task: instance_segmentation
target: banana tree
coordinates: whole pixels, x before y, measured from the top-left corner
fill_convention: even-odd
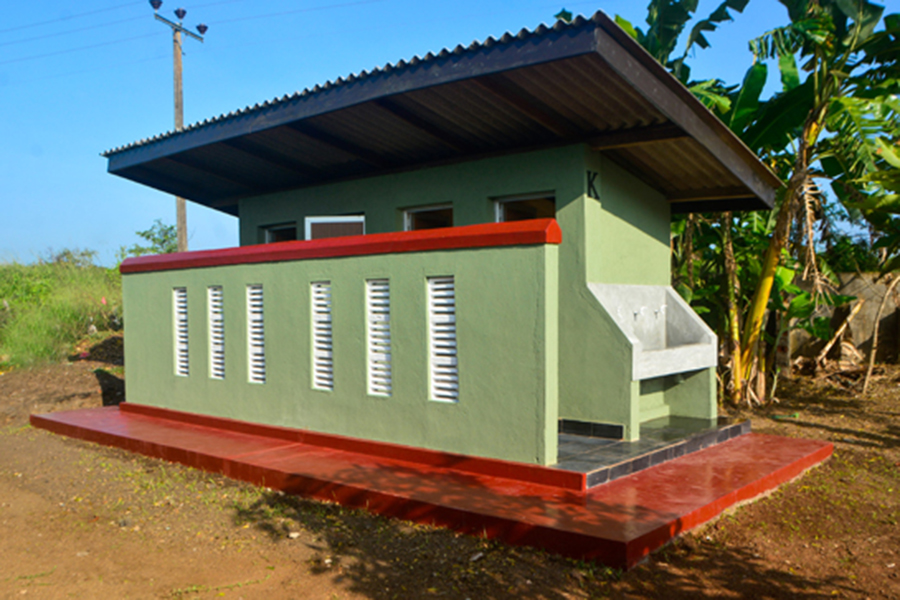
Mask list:
[[[678,42],[698,7],[699,0],[651,0],[647,8],[646,31],[634,25],[622,17],[616,14],[615,21],[659,62],[668,68],[672,74],[689,87],[706,105],[721,111],[727,109],[724,91],[719,80],[690,81],[691,70],[686,61],[691,52],[696,46],[704,49],[710,46],[705,34],[715,31],[721,23],[733,20],[732,11],[742,13],[750,0],[724,0],[705,18],[698,20],[687,35],[682,53],[673,58]]]
[[[743,129],[732,123],[745,142],[785,175],[787,183],[775,213],[775,223],[752,300],[748,308],[741,337],[740,369],[732,374],[741,378],[737,385],[741,388],[754,371],[765,377],[766,369],[762,368],[760,340],[764,318],[769,305],[777,269],[788,251],[791,225],[798,207],[809,208],[818,189],[815,179],[828,178],[836,195],[851,209],[883,227],[893,220],[890,214],[899,211],[900,201],[888,193],[895,171],[883,149],[893,147],[897,139],[897,66],[898,16],[886,16],[884,30],[876,31],[884,8],[866,0],[780,0],[787,7],[791,23],[751,41],[750,46],[758,62],[777,58],[783,91],[760,105]],[[810,259],[815,268],[814,240],[809,241]],[[801,70],[807,75],[801,83]],[[797,58],[804,62],[798,69]]]
[[[725,1],[691,29],[682,54],[674,51],[697,5],[695,0],[653,0],[649,3],[646,32],[617,17],[619,24],[683,82],[787,182],[770,215],[722,215],[717,221],[708,216],[688,215],[673,222],[673,284],[720,334],[728,358],[722,371],[734,401],[751,397],[746,381],[757,372],[757,395],[764,399],[767,365],[760,342],[766,311],[778,311],[784,303],[771,300],[778,266],[801,259],[806,269],[829,268],[817,255],[817,238],[813,234],[820,188],[815,181],[825,177],[850,216],[865,220],[878,231],[879,243],[887,254],[900,254],[900,224],[892,216],[900,210],[900,183],[896,177],[900,154],[897,150],[897,68],[900,45],[897,15],[885,16],[883,30],[876,31],[884,8],[866,0],[780,0],[787,10],[790,23],[750,42],[755,60],[740,86],[728,88],[721,80],[692,81],[686,60],[692,47],[709,47],[704,35],[745,8],[747,0]],[[767,101],[760,100],[768,75],[767,59],[776,59],[783,90]],[[795,256],[791,241],[804,248],[803,257]],[[804,217],[792,228],[799,207]]]

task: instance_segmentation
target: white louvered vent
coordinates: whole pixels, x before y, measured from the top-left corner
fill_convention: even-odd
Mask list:
[[[173,288],[174,329],[175,351],[175,375],[188,377],[189,373],[188,319],[187,304],[187,289],[183,287]]]
[[[332,309],[331,282],[326,281],[311,283],[312,310],[313,377],[313,388],[323,390],[330,391],[334,388],[333,367]]]
[[[366,280],[367,321],[368,393],[374,395],[390,396],[392,379],[391,356],[390,290],[389,279]]]
[[[247,285],[247,313],[248,335],[248,359],[249,381],[253,383],[265,383],[266,377],[265,338],[264,319],[264,308],[263,285]]]
[[[224,326],[223,301],[223,290],[221,286],[208,286],[208,313],[209,347],[210,378],[221,380],[225,378],[225,363],[224,359],[225,353]]]
[[[428,286],[430,369],[430,385],[431,399],[449,402],[458,402],[458,377],[455,288],[454,277],[431,277],[427,279]]]

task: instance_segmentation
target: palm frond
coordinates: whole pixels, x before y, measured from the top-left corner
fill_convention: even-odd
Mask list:
[[[830,15],[820,11],[816,11],[809,17],[769,31],[758,37],[749,41],[750,50],[757,61],[777,58],[786,55],[793,55],[799,53],[809,54],[813,47],[819,46],[829,48],[833,45],[834,24]]]

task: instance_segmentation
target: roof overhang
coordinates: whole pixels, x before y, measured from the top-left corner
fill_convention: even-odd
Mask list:
[[[526,31],[387,66],[247,108],[107,152],[109,172],[235,215],[240,198],[502,154],[579,143],[590,145],[664,194],[675,212],[770,209],[780,180],[714,115],[605,14],[599,12],[592,17]]]

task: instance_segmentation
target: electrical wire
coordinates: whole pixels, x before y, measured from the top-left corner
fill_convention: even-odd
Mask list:
[[[62,21],[66,21],[111,11],[119,10],[144,3],[130,2],[127,4],[99,9],[52,19],[4,29],[0,29],[0,34],[32,28],[38,27]]]
[[[144,4],[142,3],[129,3],[129,4],[110,7],[28,24],[0,30],[0,34],[48,25],[58,22],[67,21],[97,14]],[[45,39],[69,34],[123,23],[146,18],[145,16],[137,16],[124,19],[43,35],[0,43],[0,47]],[[211,7],[244,2],[249,0],[221,0],[214,2],[209,2],[192,6],[192,9]],[[328,9],[329,8],[338,8],[347,5],[334,5],[330,6],[313,7],[296,11],[288,11],[284,13],[273,13],[273,16],[295,12],[303,12]],[[362,4],[367,2],[359,2],[355,4]]]
[[[0,65],[12,64],[22,62],[66,54],[74,52],[107,46],[139,39],[162,35],[162,31],[157,32],[115,40],[108,41],[90,45],[67,49],[43,54],[17,58],[4,61],[0,61]]]
[[[216,25],[310,12],[387,2],[389,0],[356,0],[356,1],[310,7],[285,11],[214,21]],[[0,61],[0,65],[12,64],[45,58],[112,45],[155,36],[158,33],[152,33],[135,36],[41,54]],[[141,19],[146,17],[140,16],[115,21],[37,37],[9,42],[0,43],[0,47],[35,40],[88,30]],[[50,20],[0,31],[0,33],[84,16],[125,8],[134,4],[134,3],[90,11],[67,17]],[[248,0],[222,0],[215,2],[208,2],[194,7],[204,7],[244,2]],[[589,4],[586,2],[577,2],[576,5]],[[239,44],[243,46],[249,44]]]
[[[56,37],[89,30],[104,28],[109,26],[116,25],[123,23],[130,22],[146,18],[146,16],[139,16],[88,26],[64,31],[46,34],[23,39],[5,42],[0,42],[0,47],[19,44]]]
[[[338,4],[318,6],[261,15],[256,15],[213,22],[217,24],[228,23],[274,17],[292,14],[317,11],[383,2],[388,0],[359,0],[357,1]],[[12,41],[0,42],[0,47],[22,44],[71,34],[75,33],[103,28],[147,18],[141,15],[124,19],[57,32]],[[128,5],[95,10],[71,16],[17,27],[0,31],[0,33],[42,25],[127,7]],[[27,61],[92,48],[98,46],[85,46],[56,52],[19,58],[0,62],[0,65]],[[243,2],[248,0],[221,0],[221,1],[202,4],[195,7],[206,7]],[[128,38],[124,41],[136,38]]]
[[[192,8],[196,9],[197,8],[203,8],[212,6],[216,6],[230,4],[249,1],[247,0],[220,0],[222,1],[212,2],[197,5],[193,5]]]
[[[292,10],[266,14],[241,17],[210,22],[211,25],[215,25],[259,19],[282,16],[293,14],[312,12],[337,8],[341,8],[385,2],[389,0],[357,0],[359,1],[345,3],[303,8]],[[241,0],[226,0],[227,3]]]
[[[24,84],[29,84],[48,80],[57,79],[90,73],[106,71],[151,62],[158,61],[172,57],[164,53],[153,57],[113,64],[105,65],[101,67],[76,71],[71,71],[49,75],[28,79],[18,80],[11,83],[0,84],[0,88]]]

